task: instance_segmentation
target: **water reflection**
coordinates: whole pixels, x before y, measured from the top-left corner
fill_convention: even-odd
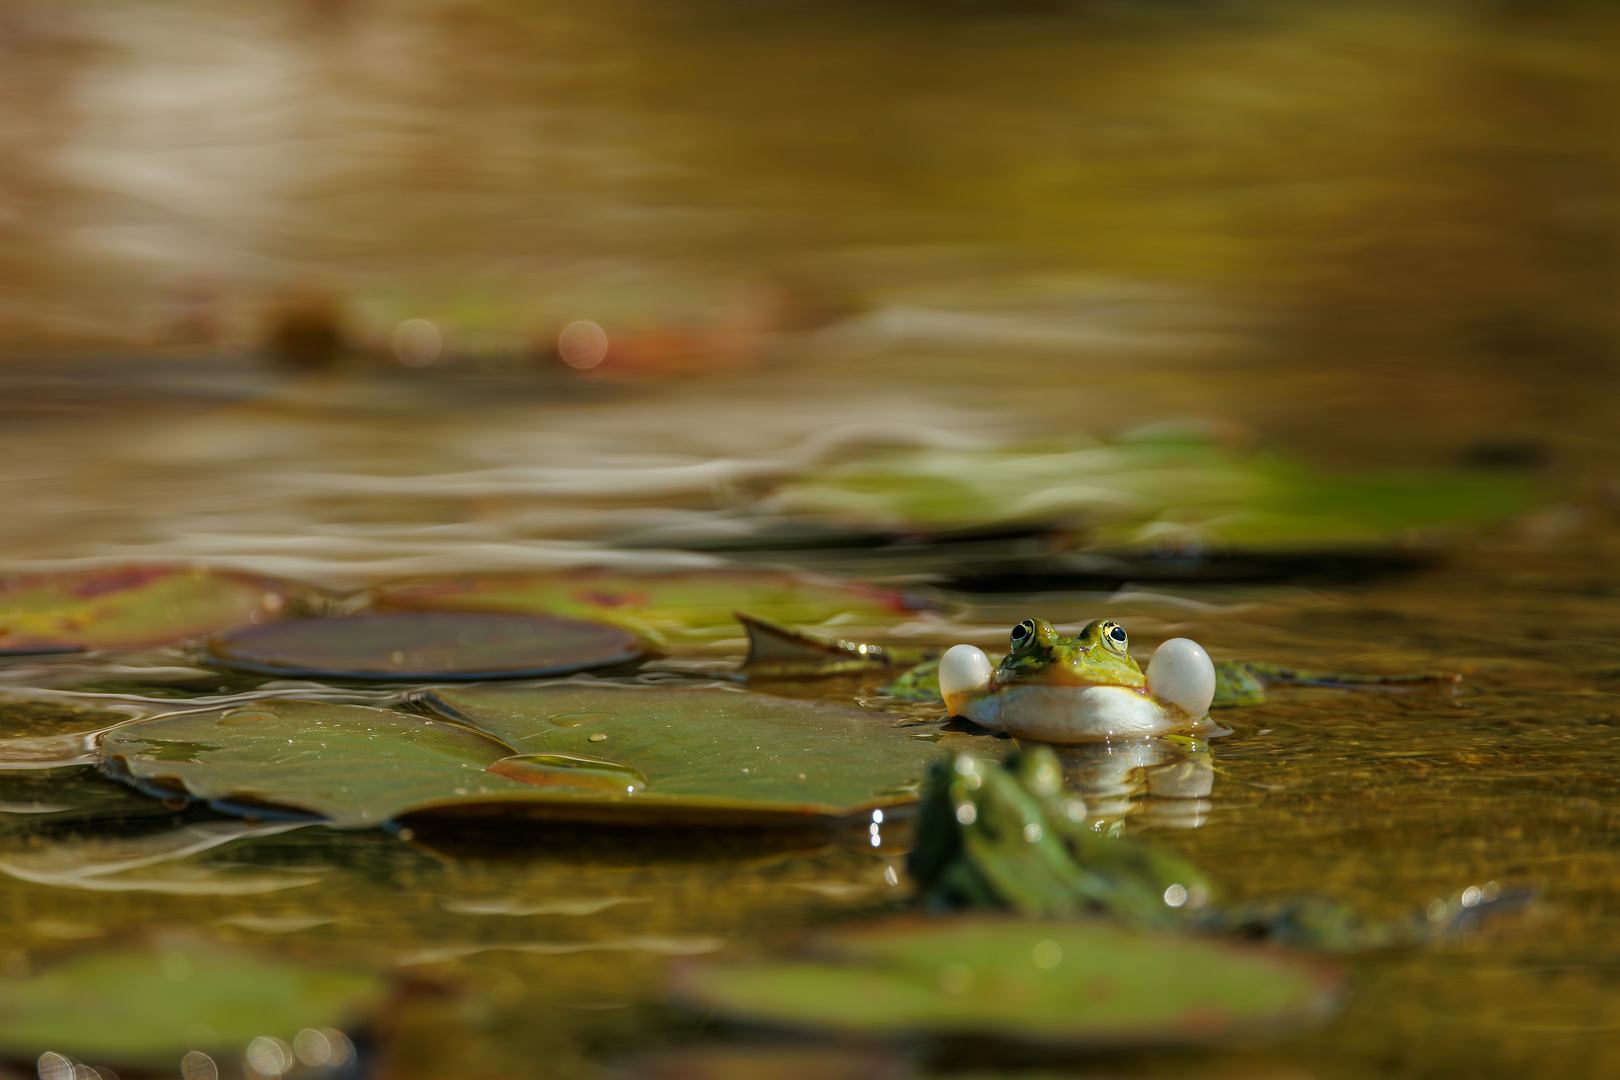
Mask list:
[[[1131,824],[1183,829],[1198,828],[1210,818],[1215,773],[1211,752],[1203,741],[1149,737],[1054,747],[1063,763],[1068,783],[1080,791],[1091,821],[1129,820]]]

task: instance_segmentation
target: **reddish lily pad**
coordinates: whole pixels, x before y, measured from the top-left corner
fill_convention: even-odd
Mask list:
[[[399,612],[294,620],[239,630],[216,638],[209,648],[221,665],[237,670],[265,674],[394,681],[455,681],[560,675],[626,663],[644,652],[636,636],[618,627],[557,617],[475,612]]]
[[[382,589],[376,603],[383,608],[544,613],[602,620],[627,628],[650,640],[662,642],[685,636],[708,637],[736,634],[733,612],[743,610],[787,624],[818,625],[837,619],[889,623],[898,616],[930,607],[924,601],[895,591],[836,578],[786,571],[736,568],[641,574],[597,567],[556,573],[469,577],[402,583]]]
[[[161,566],[136,566],[80,572],[6,575],[0,578],[0,654],[31,654],[156,645],[201,636],[223,629],[271,619],[283,612],[295,590],[288,585],[248,575]]]
[[[803,956],[764,962],[693,961],[681,974],[679,990],[699,1006],[745,1021],[867,1037],[976,1036],[998,1041],[1081,1046],[1127,1046],[1169,1042],[1193,1042],[1281,1027],[1319,1017],[1331,1007],[1336,979],[1331,969],[1269,949],[1239,946],[1186,935],[1136,933],[1103,920],[1029,921],[992,917],[904,918],[830,933],[813,941]]]

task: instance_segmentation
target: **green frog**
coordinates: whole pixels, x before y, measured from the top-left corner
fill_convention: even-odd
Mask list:
[[[994,667],[983,650],[968,644],[954,646],[940,657],[938,676],[941,695],[951,713],[1012,735],[1046,742],[1067,743],[1189,729],[1206,716],[1215,695],[1215,667],[1204,648],[1187,638],[1171,638],[1160,645],[1144,671],[1130,655],[1128,636],[1121,624],[1109,619],[1092,620],[1074,637],[1064,637],[1047,621],[1033,618],[1020,622],[1011,632],[1009,653]]]

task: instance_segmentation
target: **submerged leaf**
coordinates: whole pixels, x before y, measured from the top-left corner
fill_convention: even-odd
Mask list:
[[[556,573],[482,576],[398,584],[381,590],[377,602],[383,608],[543,613],[586,618],[614,623],[656,642],[696,635],[703,639],[731,633],[734,611],[743,610],[783,623],[814,626],[841,617],[888,623],[896,616],[932,606],[905,594],[856,582],[783,570],[727,569],[638,574],[598,567]]]
[[[160,566],[140,566],[80,572],[0,576],[0,653],[43,653],[164,644],[274,617],[287,609],[293,593],[289,585],[247,575]]]
[[[515,614],[420,612],[412,613],[373,613],[342,617],[294,620],[236,631],[213,640],[210,652],[224,666],[256,673],[361,679],[432,681],[559,675],[624,663],[641,655],[642,646],[635,636],[617,627],[570,619]]]
[[[32,1058],[47,1050],[99,1063],[171,1072],[188,1051],[211,1051],[230,1061],[252,1038],[268,1035],[290,1041],[301,1028],[362,1024],[379,1007],[387,989],[384,980],[369,974],[310,968],[193,943],[92,952],[73,956],[29,977],[0,981],[0,1052],[9,1058]]]
[[[803,958],[757,963],[693,962],[681,972],[680,992],[701,1006],[749,1022],[871,1036],[949,1035],[1052,1044],[1116,1046],[1205,1040],[1313,1019],[1330,1007],[1334,973],[1269,950],[1248,949],[1197,938],[1131,932],[1102,921],[1028,921],[973,917],[942,919],[904,919],[831,933],[814,940]]]

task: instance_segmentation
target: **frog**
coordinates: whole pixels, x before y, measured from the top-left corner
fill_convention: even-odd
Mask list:
[[[1189,638],[1170,638],[1158,647],[1144,671],[1131,656],[1127,631],[1113,619],[1094,619],[1074,637],[1065,637],[1044,619],[1027,618],[1012,628],[1007,656],[996,666],[978,647],[963,643],[949,648],[939,659],[938,677],[942,697],[951,714],[1017,737],[1048,743],[1076,743],[1194,729],[1206,718],[1216,692],[1216,669],[1206,650]]]

